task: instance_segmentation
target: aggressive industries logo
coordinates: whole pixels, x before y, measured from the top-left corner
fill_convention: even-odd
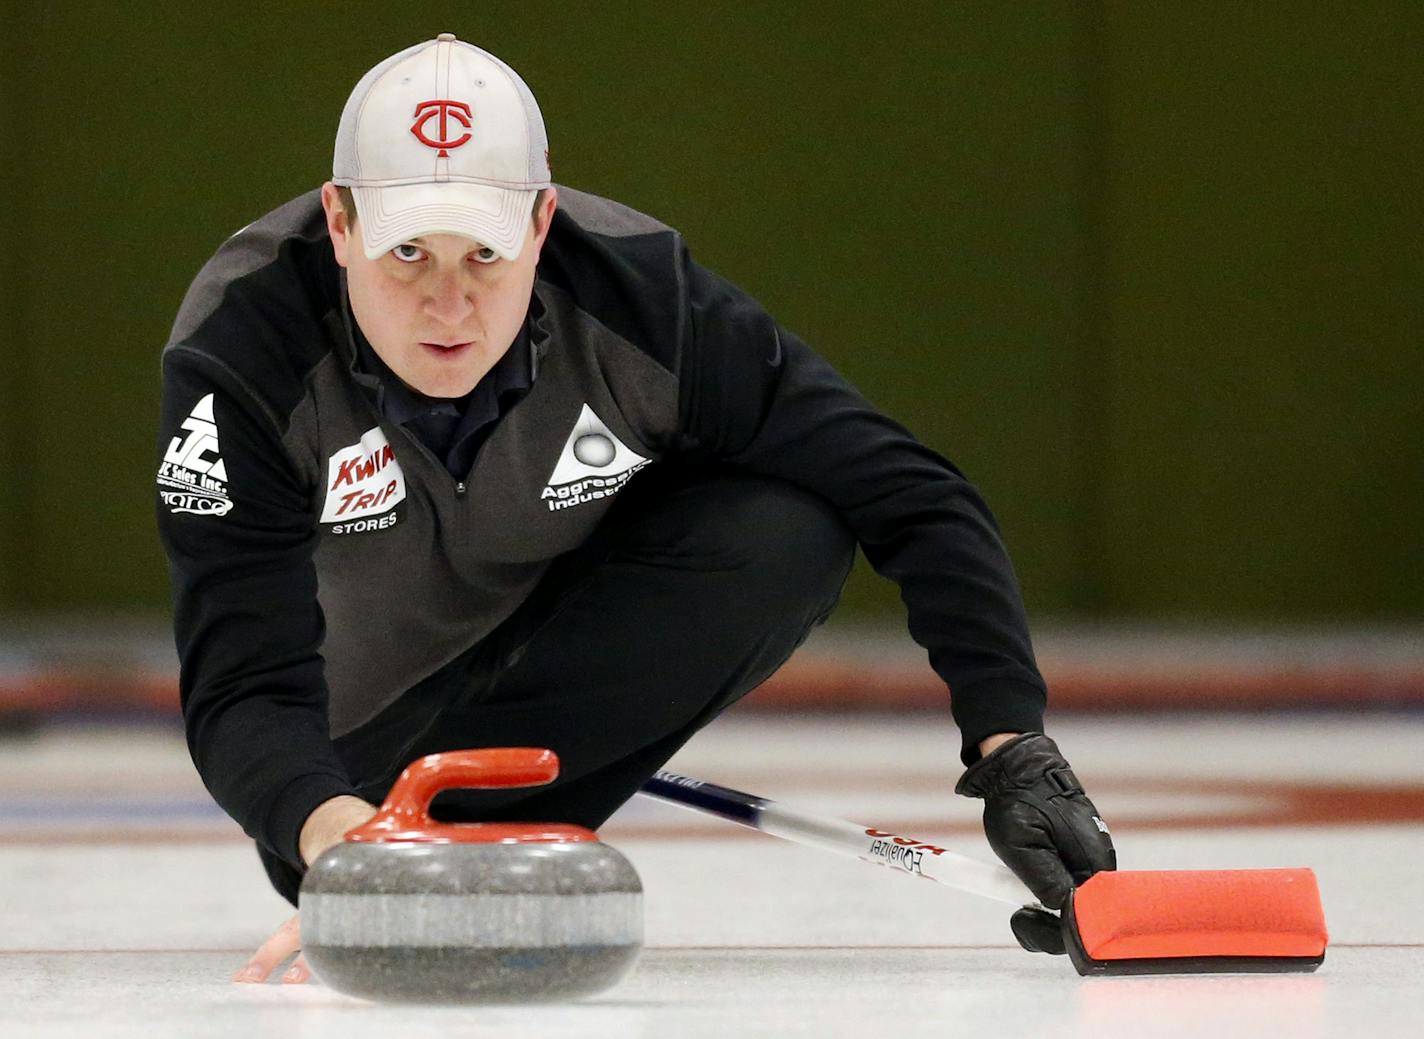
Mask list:
[[[320,522],[332,524],[332,534],[358,533],[393,526],[398,518],[392,509],[407,497],[403,472],[383,431],[377,426],[363,433],[357,443],[340,449],[329,457],[325,500]]]
[[[541,495],[551,512],[615,495],[638,470],[649,464],[649,460],[628,448],[585,403]]]
[[[233,510],[233,503],[228,493],[226,468],[220,454],[218,434],[213,408],[214,394],[209,393],[198,401],[181,424],[184,434],[173,437],[160,465],[157,479],[160,497],[171,513],[222,516]]]

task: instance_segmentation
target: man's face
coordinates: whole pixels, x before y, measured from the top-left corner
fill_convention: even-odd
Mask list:
[[[470,238],[449,234],[433,234],[413,239],[372,260],[365,257],[358,228],[349,224],[334,185],[327,183],[321,192],[336,261],[346,269],[349,299],[355,319],[378,356],[409,387],[430,397],[451,398],[467,395],[512,345],[526,318],[539,257],[557,201],[554,189],[546,190],[538,220],[534,221],[518,257],[510,262]]]

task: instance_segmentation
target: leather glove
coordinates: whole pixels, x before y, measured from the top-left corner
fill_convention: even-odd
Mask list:
[[[988,842],[998,856],[1049,909],[1061,909],[1072,889],[1097,871],[1116,869],[1115,851],[1108,829],[1052,739],[1040,733],[1025,733],[1002,745],[968,768],[956,786],[956,793],[985,799],[983,821]],[[1058,916],[1038,908],[1023,908],[1013,914],[1010,927],[1025,950],[1062,954],[1065,950]]]

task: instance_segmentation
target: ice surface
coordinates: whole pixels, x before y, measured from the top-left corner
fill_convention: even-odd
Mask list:
[[[634,862],[646,886],[648,946],[633,976],[603,996],[565,1006],[468,1009],[385,1007],[346,999],[319,985],[235,985],[228,977],[290,911],[269,889],[249,843],[208,802],[177,733],[129,728],[58,731],[0,748],[0,1036],[332,1036],[651,1037],[940,1035],[1086,1037],[1287,1036],[1291,1039],[1415,1034],[1424,942],[1415,881],[1424,843],[1424,718],[1310,716],[1067,721],[1052,730],[1115,831],[1122,866],[1140,868],[1314,867],[1319,875],[1333,943],[1317,975],[1079,979],[1065,960],[1026,954],[1013,945],[1002,907],[883,870],[750,833],[672,806],[637,798],[603,833]],[[826,813],[922,835],[966,854],[991,855],[975,827],[975,803],[953,798],[957,741],[947,719],[801,719],[745,714],[720,721],[677,757],[676,770]],[[1300,796],[1327,798],[1317,821],[1284,827],[1230,821]],[[1361,804],[1330,793],[1356,785],[1384,791],[1400,808],[1389,823],[1360,818]]]

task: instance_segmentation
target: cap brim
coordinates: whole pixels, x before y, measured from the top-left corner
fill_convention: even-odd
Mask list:
[[[449,182],[352,188],[366,258],[374,260],[401,243],[429,234],[448,233],[471,238],[509,260],[517,259],[526,240],[537,190],[517,190],[466,182]]]

